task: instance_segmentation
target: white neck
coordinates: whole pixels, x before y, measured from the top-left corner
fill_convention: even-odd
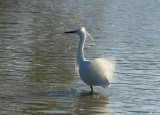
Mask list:
[[[84,33],[80,35],[80,39],[78,49],[77,59],[78,63],[79,63],[85,60],[84,55],[84,46],[86,38],[86,33],[85,35]]]

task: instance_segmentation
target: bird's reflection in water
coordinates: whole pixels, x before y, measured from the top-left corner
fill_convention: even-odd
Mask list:
[[[78,90],[80,91],[74,90],[70,90],[68,91],[45,91],[47,92],[36,93],[36,95],[47,95],[49,96],[58,98],[63,99],[70,99],[72,100],[73,98],[73,106],[72,111],[74,114],[78,114],[79,115],[79,114],[86,115],[92,114],[95,113],[93,114],[104,115],[102,114],[106,115],[110,115],[111,114],[110,110],[109,97],[106,96],[101,93],[97,92],[90,93],[92,92],[85,90]]]
[[[98,93],[91,93],[87,91],[83,91],[81,92],[80,92],[78,96],[75,97],[74,106],[74,113],[76,114],[80,114],[87,115],[91,114],[95,113],[93,114],[109,115],[111,114],[110,109],[109,98]]]

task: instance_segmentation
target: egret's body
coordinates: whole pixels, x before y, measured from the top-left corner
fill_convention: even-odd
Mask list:
[[[93,92],[93,85],[96,86],[101,86],[103,87],[110,86],[109,78],[110,80],[114,71],[114,63],[112,63],[108,60],[105,58],[97,58],[93,60],[86,60],[84,57],[84,46],[86,38],[87,33],[85,27],[82,27],[74,31],[66,32],[67,33],[74,33],[80,36],[80,40],[78,48],[77,61],[76,65],[77,69],[78,72],[81,78],[86,84],[90,85],[91,89],[91,92]]]

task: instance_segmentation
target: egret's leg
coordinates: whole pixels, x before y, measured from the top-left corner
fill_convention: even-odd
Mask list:
[[[90,86],[91,90],[91,94],[93,92],[93,88],[91,84]]]

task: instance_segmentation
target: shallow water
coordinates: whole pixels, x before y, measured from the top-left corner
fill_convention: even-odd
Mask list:
[[[36,0],[32,1],[22,0],[1,0],[0,7],[0,78],[0,113],[5,114],[84,114],[111,114],[115,115],[128,114],[160,114],[159,108],[160,104],[160,44],[159,46],[160,38],[160,13],[160,1],[158,0],[133,0],[123,1],[111,0],[113,1],[105,0],[100,2],[96,0],[88,1],[76,1],[70,0],[66,2],[61,0],[56,1],[46,0]],[[104,89],[100,87],[94,87],[95,92],[91,96],[90,92],[90,88],[81,81],[74,71],[74,65],[77,53],[78,37],[74,35],[67,35],[63,33],[66,31],[75,29],[82,26],[86,26],[87,30],[94,38],[97,47],[91,47],[92,43],[88,38],[85,48],[85,57],[88,59],[93,59],[99,57],[108,57],[112,56],[116,58],[117,62],[114,78],[111,82],[111,87]]]

